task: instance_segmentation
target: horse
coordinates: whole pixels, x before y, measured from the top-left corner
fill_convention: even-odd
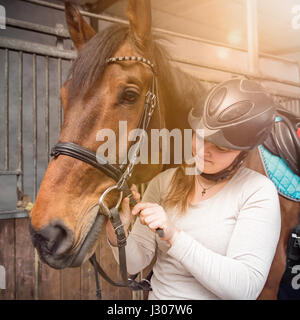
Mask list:
[[[98,129],[105,128],[113,130],[116,134],[116,140],[120,139],[118,125],[120,121],[127,121],[127,131],[138,128],[145,104],[145,98],[153,79],[153,73],[156,73],[159,107],[154,110],[147,132],[153,128],[181,129],[188,128],[187,115],[190,109],[199,102],[206,91],[200,81],[169,64],[169,55],[160,43],[162,39],[151,34],[151,8],[149,0],[129,0],[127,11],[129,26],[114,25],[97,34],[83,18],[77,9],[67,2],[65,6],[66,19],[71,39],[78,52],[78,56],[74,62],[70,73],[71,77],[61,87],[61,97],[64,114],[64,119],[59,138],[59,143],[70,142],[95,153],[103,143],[96,140]],[[95,232],[90,236],[98,211],[98,199],[108,188],[115,185],[114,179],[94,166],[66,154],[61,154],[51,159],[42,182],[33,208],[30,214],[30,228],[33,244],[36,248],[42,261],[57,269],[79,266],[91,257],[96,249],[99,232]],[[287,230],[294,224],[297,211],[294,202],[280,198],[283,219],[281,236],[267,282],[259,298],[264,299],[276,299],[279,283],[285,267],[285,251]],[[127,185],[147,182],[164,168],[161,164],[136,164]],[[262,167],[256,167],[262,162],[254,151],[247,160],[249,167],[264,174]],[[106,197],[106,207],[112,207],[119,199],[118,193],[113,190]],[[137,60],[143,57],[147,64]],[[111,63],[107,63],[112,58],[117,58]],[[117,150],[117,155],[125,150]],[[131,145],[127,143],[127,152]]]
[[[104,128],[114,133],[117,141],[122,139],[119,127],[120,121],[127,122],[127,134],[139,127],[144,115],[149,93],[156,93],[157,104],[147,127],[147,132],[154,128],[180,129],[187,128],[187,116],[190,106],[196,105],[205,88],[198,80],[170,65],[168,54],[161,43],[165,40],[161,37],[155,37],[151,32],[151,13],[150,0],[129,0],[127,13],[129,20],[129,26],[116,24],[97,34],[85,20],[77,9],[69,3],[65,3],[65,14],[70,36],[78,52],[70,71],[70,77],[63,85],[60,92],[64,115],[64,119],[58,143],[45,173],[34,205],[30,214],[30,229],[33,245],[37,250],[41,261],[56,269],[79,266],[90,258],[95,250],[100,231],[93,228],[99,207],[98,202],[101,195],[115,184],[114,174],[125,174],[122,170],[121,154],[127,153],[133,144],[126,141],[115,153],[119,162],[114,166],[106,166],[106,171],[97,170],[102,166],[89,156],[95,153],[107,142],[99,141],[99,130]],[[138,163],[126,178],[125,184],[139,184],[150,180],[164,168],[162,164],[146,164]],[[105,205],[108,209],[118,203],[119,195],[118,190],[112,190],[105,198]],[[83,157],[90,162],[80,161]]]
[[[279,106],[276,111],[278,116],[288,117],[288,121],[278,125],[277,131],[275,124],[271,133],[262,146],[251,151],[246,159],[246,166],[260,173],[272,178],[272,174],[267,170],[271,168],[269,159],[264,158],[264,152],[270,155],[281,165],[283,164],[285,168],[289,171],[289,179],[294,176],[298,176],[295,180],[299,181],[299,171],[300,137],[299,130],[300,118],[284,110]],[[299,188],[296,196],[291,196],[281,190],[278,180],[274,179],[273,181],[278,189],[281,213],[281,229],[279,241],[277,245],[276,251],[266,283],[258,299],[264,300],[277,299],[280,286],[284,274],[290,277],[291,271],[287,268],[287,249],[292,229],[299,225],[300,212],[299,197]],[[286,124],[294,122],[292,126]],[[287,174],[282,177],[287,178]],[[291,283],[287,285],[291,287]],[[294,292],[293,296],[297,295]],[[298,134],[297,137],[296,130]]]

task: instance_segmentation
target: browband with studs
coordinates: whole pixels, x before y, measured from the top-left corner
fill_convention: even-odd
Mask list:
[[[121,57],[113,57],[106,60],[107,63],[119,62],[124,61],[135,61],[144,63],[151,67],[152,70],[155,71],[155,67],[153,63],[149,62],[151,61],[143,57],[131,56],[123,56]]]

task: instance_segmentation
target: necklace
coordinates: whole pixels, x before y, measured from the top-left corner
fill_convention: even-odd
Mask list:
[[[207,190],[208,190],[217,184],[217,183],[214,184],[208,187],[204,187],[201,183],[199,177],[200,176],[197,176],[197,180],[202,189],[202,197],[205,196]]]

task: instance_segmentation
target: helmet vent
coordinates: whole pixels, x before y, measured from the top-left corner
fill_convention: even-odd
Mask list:
[[[208,112],[209,116],[213,116],[217,111],[219,107],[223,101],[227,93],[227,89],[224,87],[219,89],[210,97],[210,98],[208,102]]]
[[[249,112],[250,112],[254,105],[252,102],[248,101],[243,101],[233,104],[228,107],[219,115],[218,120],[219,122],[224,123],[230,122],[236,120],[237,120]]]
[[[263,89],[261,85],[253,81],[246,80],[242,80],[241,83],[241,90],[247,91],[250,92],[263,92]]]

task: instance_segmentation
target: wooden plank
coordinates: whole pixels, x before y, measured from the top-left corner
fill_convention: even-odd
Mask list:
[[[107,243],[107,239],[106,237],[105,230],[103,229],[100,236],[100,245],[97,247],[100,258],[98,261],[104,270],[111,279],[116,280],[120,280],[118,277],[118,266],[113,256],[112,252]],[[119,289],[113,286],[108,283],[101,277],[100,279],[100,283],[102,291],[102,300],[119,300]]]
[[[27,300],[31,300],[35,298],[35,289],[34,254],[34,249],[31,240],[29,232],[29,219],[26,218],[22,219],[16,219],[15,222],[16,244],[15,242],[16,268],[16,299]]]
[[[121,300],[132,300],[132,290],[128,288],[119,288],[118,291],[119,291],[118,295],[119,295],[118,299]],[[119,271],[118,274],[119,279],[121,279],[121,276]]]
[[[95,278],[94,269],[92,265],[89,261],[86,261],[81,267],[81,299],[84,300],[97,300],[96,291],[96,282]],[[96,251],[96,256],[98,260],[99,258],[99,253],[97,249]]]
[[[80,293],[81,289],[80,280],[81,271],[80,268],[67,268],[62,270],[61,271],[61,299],[66,300],[79,300],[80,298]]]
[[[93,3],[87,3],[82,7],[88,11],[92,13],[100,14],[104,12],[103,11],[112,6],[112,5],[118,1],[119,0],[104,0]]]
[[[119,267],[114,258],[112,254],[111,250],[107,244],[106,236],[103,231],[101,231],[100,240],[97,248],[96,249],[96,254],[97,260],[101,265],[108,275],[114,280],[122,280],[119,272]],[[93,300],[97,300],[96,293],[96,285],[95,280],[94,269],[91,264],[87,260],[81,268],[81,299]],[[103,279],[99,276],[102,292],[102,300],[113,300],[117,299],[122,300],[132,300],[132,294],[130,289],[114,287],[109,284]]]
[[[57,300],[61,299],[61,270],[57,270],[50,267],[44,263],[43,264],[40,260],[39,263],[39,282],[38,286],[39,294],[38,296],[39,300]]]
[[[10,219],[8,220],[0,220],[0,265],[4,266],[6,273],[6,289],[0,291],[0,300],[10,300],[15,299],[15,258],[14,254],[15,244],[15,219]]]

